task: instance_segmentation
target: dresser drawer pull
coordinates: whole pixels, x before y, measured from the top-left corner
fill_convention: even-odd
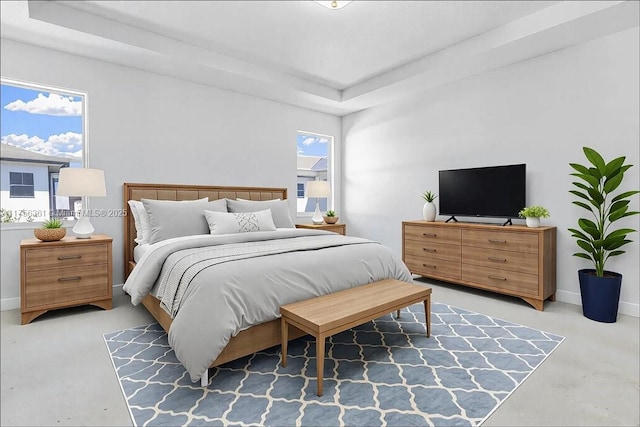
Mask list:
[[[423,264],[423,267],[434,269],[436,269],[436,266],[435,265],[431,265]]]
[[[489,275],[491,276],[487,276],[491,279],[496,280],[507,281],[507,279],[503,277],[499,277],[493,276]]]
[[[72,276],[70,277],[66,277],[58,278],[58,281],[61,282],[73,281],[77,281],[81,280],[81,276]]]
[[[80,259],[81,257],[81,255],[70,255],[66,256],[58,256],[58,260],[65,260],[76,259]]]
[[[435,252],[434,253],[438,251],[436,249],[428,248],[423,248],[423,251],[431,252]]]
[[[499,262],[505,262],[506,264],[507,260],[508,259],[493,257],[488,257],[489,260]]]
[[[423,233],[423,236],[428,237],[437,237],[437,234],[433,233]]]
[[[505,240],[499,240],[493,239],[489,239],[490,244],[491,243],[496,243],[505,244],[508,242]]]

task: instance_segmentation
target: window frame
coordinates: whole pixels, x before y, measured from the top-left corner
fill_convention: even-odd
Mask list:
[[[301,130],[296,130],[296,146],[298,136],[302,134],[317,137],[325,138],[329,141],[327,144],[327,180],[329,183],[331,191],[331,195],[327,200],[327,210],[335,210],[335,167],[334,169],[335,161],[335,137],[331,135],[316,132]],[[296,206],[296,218],[311,218],[314,212],[304,212],[298,211]],[[296,195],[297,196],[297,186],[300,183],[297,175],[296,180]],[[299,198],[296,197],[296,202]]]
[[[35,198],[35,189],[33,173],[31,172],[17,172],[9,171],[9,198]],[[27,188],[30,187],[30,195],[16,195],[12,194],[14,188]],[[11,175],[20,175],[20,183],[14,183]],[[24,184],[24,177],[28,175],[31,177],[31,184]]]
[[[55,86],[0,76],[0,85],[8,85],[32,90],[71,96],[82,98],[82,152],[82,167],[89,168],[89,154],[88,99],[89,97],[88,92],[76,89],[70,89],[59,86]],[[0,223],[0,231],[9,230],[30,229],[39,228],[44,221],[34,221],[30,222],[22,222]],[[82,201],[84,209],[89,209],[89,201],[83,196]],[[75,223],[75,220],[63,220],[64,224],[69,227]]]

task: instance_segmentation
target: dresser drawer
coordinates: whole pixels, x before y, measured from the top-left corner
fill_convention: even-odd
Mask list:
[[[538,272],[538,258],[537,254],[482,248],[462,246],[462,260],[463,264],[470,264],[495,269],[495,268],[535,275],[537,276]]]
[[[461,265],[459,261],[454,262],[436,258],[425,256],[418,257],[410,256],[406,256],[404,261],[411,273],[417,274],[430,277],[436,277],[444,279],[456,280],[460,280],[461,276]]]
[[[41,270],[27,272],[26,279],[28,286],[25,290],[25,308],[44,308],[58,305],[62,303],[73,303],[91,299],[109,298],[111,285],[108,281],[107,263],[103,264],[70,268]]]
[[[476,230],[462,230],[462,245],[490,249],[495,249],[509,251],[523,252],[537,254],[538,252],[538,234],[511,232]]]
[[[86,245],[68,245],[64,246],[47,248],[28,249],[25,251],[26,271],[47,270],[54,268],[82,266],[104,263],[107,262],[109,246],[106,244],[96,244]]]
[[[404,236],[406,240],[414,240],[425,242],[436,242],[460,245],[461,230],[459,229],[435,226],[423,225],[425,226],[411,225],[404,225]]]
[[[405,257],[423,258],[426,257],[447,260],[460,263],[461,257],[460,245],[456,245],[446,244],[435,241],[405,240],[404,245],[405,252]]]
[[[512,271],[494,268],[483,267],[472,265],[462,264],[462,280],[485,286],[490,289],[497,289],[520,296],[539,296],[538,276]]]

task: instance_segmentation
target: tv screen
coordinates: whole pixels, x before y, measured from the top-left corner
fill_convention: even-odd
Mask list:
[[[526,164],[521,164],[485,167],[439,171],[439,203],[441,215],[483,217],[493,217],[518,218],[518,212],[526,206]]]

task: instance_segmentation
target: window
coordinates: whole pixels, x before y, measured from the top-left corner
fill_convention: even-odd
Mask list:
[[[331,136],[302,131],[298,131],[297,136],[297,211],[299,216],[311,216],[315,209],[316,200],[305,196],[306,185],[307,181],[316,180],[328,181],[333,193],[333,162],[332,158],[334,138]],[[332,195],[327,198],[318,198],[320,210],[325,211],[333,208],[333,204]]]
[[[10,181],[9,179],[10,187],[10,197],[13,198],[29,197],[32,198],[34,197],[33,173],[14,172],[10,172]]]
[[[75,202],[67,197],[56,196],[57,178],[61,167],[82,167],[85,163],[86,148],[84,139],[86,94],[79,92],[49,87],[2,78],[0,100],[0,180],[2,184],[0,190],[1,222],[22,222],[41,221],[54,217],[70,217],[70,203]]]

